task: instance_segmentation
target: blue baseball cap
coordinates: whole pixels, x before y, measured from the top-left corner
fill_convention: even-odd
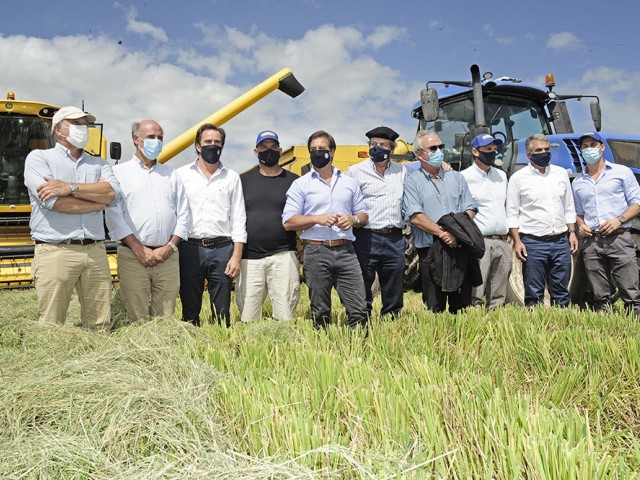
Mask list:
[[[604,144],[604,141],[600,134],[596,132],[585,132],[579,139],[579,145],[582,144],[583,140],[587,138],[591,138],[599,142]]]
[[[271,139],[275,140],[279,145],[279,140],[278,136],[275,132],[268,130],[267,131],[263,131],[258,134],[256,141],[256,146],[257,146],[263,141],[267,139]]]
[[[477,149],[477,148],[486,146],[494,143],[498,146],[503,144],[502,140],[494,138],[494,137],[488,134],[478,134],[472,141],[471,145],[472,149]]]

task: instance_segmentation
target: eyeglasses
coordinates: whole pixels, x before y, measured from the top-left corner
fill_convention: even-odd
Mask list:
[[[445,147],[444,143],[439,145],[436,145],[428,147],[421,149],[424,151],[434,152],[438,150],[443,150]]]

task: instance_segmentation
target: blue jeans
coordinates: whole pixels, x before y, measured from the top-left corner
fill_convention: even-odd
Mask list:
[[[360,264],[365,287],[367,310],[371,315],[373,297],[371,289],[377,272],[381,289],[382,305],[381,316],[387,314],[398,315],[403,307],[403,276],[405,265],[405,239],[400,229],[388,234],[377,233],[365,228],[353,229],[356,240],[353,245]]]
[[[367,321],[364,285],[358,261],[353,248],[352,244],[334,247],[306,244],[304,250],[304,259],[303,270],[308,288],[315,328],[324,327],[331,322],[331,295],[332,287],[336,288],[339,297],[346,310],[349,327],[366,326]]]
[[[522,264],[525,295],[525,306],[533,306],[543,302],[544,298],[545,283],[548,287],[552,305],[565,307],[569,304],[569,295],[568,288],[571,272],[571,259],[570,246],[566,235],[561,235],[555,240],[544,240],[528,235],[522,234],[521,239],[526,248],[527,254],[527,260]]]
[[[230,326],[230,301],[232,286],[232,279],[225,274],[226,266],[232,255],[234,248],[232,242],[222,244],[209,247],[203,247],[183,240],[179,245],[180,283],[180,297],[182,305],[182,319],[196,325],[200,325],[200,315],[205,279],[210,298],[212,315],[212,319]]]

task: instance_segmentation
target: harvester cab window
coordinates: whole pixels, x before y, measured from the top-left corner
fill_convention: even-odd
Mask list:
[[[39,117],[15,115],[0,115],[0,205],[20,205],[29,204],[28,192],[24,182],[24,166],[27,155],[34,149],[44,149],[51,148],[54,144],[51,132],[50,123]]]

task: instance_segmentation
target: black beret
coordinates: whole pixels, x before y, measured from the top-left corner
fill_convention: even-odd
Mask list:
[[[387,139],[391,141],[395,141],[399,136],[399,134],[393,130],[389,128],[384,126],[374,128],[365,134],[369,139],[374,138],[378,138]]]

